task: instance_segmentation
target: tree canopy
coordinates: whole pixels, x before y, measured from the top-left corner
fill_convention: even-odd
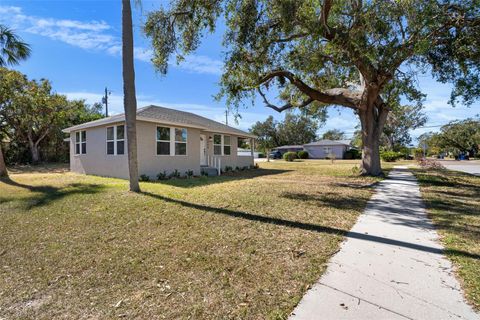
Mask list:
[[[301,114],[294,114],[290,112],[285,115],[285,119],[281,122],[274,120],[273,116],[269,116],[264,122],[258,121],[250,128],[250,132],[257,136],[257,142],[260,149],[267,150],[284,145],[302,145],[314,141],[317,137],[316,133],[320,125],[318,121]]]
[[[331,140],[342,140],[346,139],[346,133],[338,129],[327,130],[322,136],[322,139]]]
[[[379,139],[392,104],[401,99],[405,101],[418,101],[422,99],[415,80],[418,72],[429,72],[439,81],[453,83],[451,103],[462,100],[464,104],[471,104],[480,94],[479,68],[480,54],[480,4],[478,0],[430,0],[420,1],[400,0],[396,1],[328,0],[321,1],[301,0],[172,0],[169,6],[150,13],[144,27],[146,34],[152,39],[153,53],[152,62],[160,72],[166,73],[170,56],[176,53],[178,60],[197,49],[205,32],[213,32],[221,16],[226,24],[224,43],[226,48],[224,73],[221,80],[220,97],[225,97],[228,104],[237,108],[246,101],[252,101],[257,93],[267,107],[280,111],[296,108],[312,110],[325,106],[340,106],[352,109],[360,118],[363,149],[362,171],[366,174],[380,175]],[[283,101],[280,106],[271,101],[272,96],[276,102]]]
[[[400,148],[407,147],[412,141],[410,131],[424,125],[427,120],[427,116],[422,111],[423,106],[420,103],[415,105],[410,105],[393,107],[386,121],[381,139],[381,144],[385,149],[393,151],[399,151]]]
[[[34,163],[40,161],[40,151],[45,148],[44,157],[51,157],[55,160],[65,159],[66,147],[64,146],[62,129],[69,126],[102,118],[100,106],[88,107],[83,100],[69,101],[65,96],[53,92],[51,84],[47,79],[41,79],[40,81],[30,80],[24,75],[17,71],[0,68],[0,131],[9,138],[10,144],[16,148],[10,148],[7,157],[10,162],[22,162],[26,160],[26,155],[22,152],[28,148],[29,154],[28,160]]]
[[[428,133],[419,137],[419,147],[423,147],[424,143],[428,149],[437,151],[438,152],[442,151],[450,153],[456,156],[461,153],[466,153],[471,156],[478,156],[480,149],[480,118],[477,117],[459,121],[453,121],[441,127],[440,132],[436,133]]]

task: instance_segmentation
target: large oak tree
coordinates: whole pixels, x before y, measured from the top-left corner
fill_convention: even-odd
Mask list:
[[[197,49],[205,32],[214,32],[220,18],[226,25],[224,44],[226,48],[225,67],[221,82],[221,93],[231,105],[238,107],[240,102],[257,94],[264,99],[266,106],[278,111],[294,108],[307,108],[322,106],[339,106],[352,109],[360,119],[363,149],[362,172],[369,175],[380,175],[379,139],[390,110],[389,97],[392,92],[403,100],[419,98],[415,82],[415,75],[421,71],[430,72],[439,82],[453,82],[452,103],[461,98],[467,104],[473,102],[480,92],[479,71],[480,5],[478,0],[425,0],[421,1],[403,0],[323,0],[172,0],[169,6],[150,13],[145,24],[145,33],[151,38],[154,51],[152,61],[160,72],[166,73],[171,54],[175,53],[181,58]],[[270,99],[275,93],[283,101],[281,106],[275,105]]]

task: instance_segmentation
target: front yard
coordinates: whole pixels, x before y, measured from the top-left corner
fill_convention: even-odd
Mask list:
[[[0,317],[36,319],[157,318],[222,318],[286,318],[310,285],[319,278],[329,257],[338,249],[344,233],[349,230],[371,196],[374,179],[355,176],[352,171],[355,162],[343,161],[333,165],[328,161],[286,162],[261,163],[261,169],[241,172],[231,176],[168,181],[161,183],[141,183],[143,194],[127,193],[127,181],[57,172],[14,172],[10,181],[0,182]]]

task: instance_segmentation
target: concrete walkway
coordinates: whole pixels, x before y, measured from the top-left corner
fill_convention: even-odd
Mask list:
[[[442,247],[438,241],[438,236],[426,215],[416,179],[410,172],[403,168],[397,168],[390,173],[389,178],[378,184],[377,191],[368,204],[365,213],[361,216],[349,234],[341,249],[330,261],[326,272],[321,278],[303,298],[292,314],[290,319],[467,319],[480,319],[480,318],[464,300],[458,281],[454,277],[451,263],[442,255]]]

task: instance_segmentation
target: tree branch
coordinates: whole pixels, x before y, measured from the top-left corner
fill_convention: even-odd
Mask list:
[[[269,73],[260,78],[259,85],[265,84],[277,77],[282,77],[286,78],[300,91],[314,101],[318,101],[322,103],[338,105],[355,109],[360,109],[361,92],[343,88],[336,88],[323,91],[319,91],[309,86],[292,73],[284,70],[277,70]]]
[[[278,112],[281,112],[295,107],[302,108],[306,107],[307,106],[314,101],[313,99],[309,98],[302,102],[300,105],[296,106],[293,105],[289,102],[282,106],[283,107],[278,107],[270,103],[263,92],[261,91],[260,86],[257,90],[262,97],[267,107],[272,109]]]

